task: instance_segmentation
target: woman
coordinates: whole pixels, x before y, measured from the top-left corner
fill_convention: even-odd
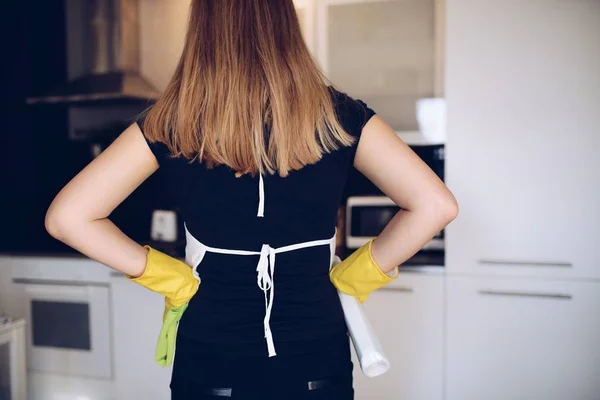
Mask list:
[[[71,181],[58,195],[47,213],[46,226],[51,235],[96,260],[128,275],[132,280],[165,295],[165,325],[178,321],[177,347],[171,385],[173,399],[352,399],[353,395],[349,342],[336,288],[364,300],[369,292],[389,282],[398,265],[408,259],[458,214],[455,199],[433,172],[399,139],[392,129],[363,103],[327,86],[304,43],[292,0],[193,0],[184,50],[175,73],[164,94],[144,117],[124,131],[117,140]],[[167,177],[186,224],[186,264],[147,247],[143,247],[126,237],[108,218],[112,210],[157,169]],[[377,238],[332,270],[329,278],[337,210],[349,169],[354,165],[403,209]]]

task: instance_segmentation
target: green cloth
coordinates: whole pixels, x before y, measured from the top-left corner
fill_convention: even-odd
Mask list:
[[[159,336],[156,348],[155,359],[158,365],[165,367],[170,366],[173,362],[175,350],[177,330],[178,324],[188,304],[186,303],[181,306],[171,308],[167,310]]]

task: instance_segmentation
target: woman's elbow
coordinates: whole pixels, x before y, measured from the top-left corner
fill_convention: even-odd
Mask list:
[[[439,209],[440,207],[440,214],[443,221],[444,225],[446,225],[453,221],[457,217],[459,212],[459,208],[458,203],[455,197],[449,192],[440,202]]]
[[[45,230],[54,238],[64,242],[69,236],[73,235],[76,226],[75,219],[76,219],[73,214],[68,212],[62,207],[51,205],[46,214],[45,219]]]
[[[449,192],[442,195],[439,195],[435,201],[431,203],[428,211],[430,215],[434,215],[437,221],[436,222],[443,227],[444,227],[450,223],[458,216],[459,208],[458,204],[454,196]]]
[[[57,211],[51,208],[47,212],[45,216],[45,228],[48,233],[54,238],[60,240],[64,237],[63,229],[61,227],[63,224],[63,219]]]

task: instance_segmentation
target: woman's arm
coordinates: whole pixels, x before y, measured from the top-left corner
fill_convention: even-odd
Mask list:
[[[108,218],[112,211],[143,182],[158,169],[158,162],[146,143],[138,124],[133,124],[128,128],[105,150],[66,185],[56,197],[47,211],[45,225],[47,230],[52,236],[79,251],[83,254],[108,266],[133,277],[141,276],[146,266],[147,250],[129,238],[114,225]]]
[[[457,216],[458,206],[454,197],[437,175],[402,141],[384,120],[376,115],[369,120],[363,129],[354,162],[355,167],[360,171],[398,205],[403,209],[394,217],[372,244],[371,251],[374,260],[384,272],[389,272],[410,258]]]

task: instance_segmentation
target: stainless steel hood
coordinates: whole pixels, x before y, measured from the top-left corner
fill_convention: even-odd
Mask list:
[[[67,28],[68,56],[70,65],[77,64],[78,70],[74,79],[42,94],[27,99],[27,104],[54,103],[81,103],[115,101],[147,101],[156,99],[159,93],[140,73],[138,0],[65,0],[69,16],[68,21],[73,21]]]

